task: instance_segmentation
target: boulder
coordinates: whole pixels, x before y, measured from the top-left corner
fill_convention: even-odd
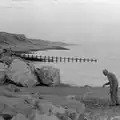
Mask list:
[[[35,85],[37,81],[37,78],[34,72],[34,66],[31,64],[26,62],[21,59],[16,58],[16,59],[13,60],[8,69],[6,73],[7,79],[8,79],[17,84],[20,85],[29,87]]]
[[[53,115],[42,114],[38,113],[40,112],[35,110],[33,112],[33,116],[35,116],[31,118],[34,118],[31,120],[61,120],[59,118],[52,114]]]
[[[54,115],[58,118],[64,120],[80,120],[84,118],[84,114],[85,108],[84,104],[83,104],[78,101],[73,100],[69,100],[67,99],[65,103],[66,104],[60,105],[55,105],[51,103],[53,102],[41,101],[41,100],[36,102],[35,107],[36,105],[36,108],[39,112],[39,114],[44,114],[48,116],[48,115],[51,116],[49,115]]]
[[[60,84],[60,70],[51,66],[44,66],[40,68],[36,68],[36,72],[39,78],[39,83],[40,81],[41,85],[52,86],[56,86]]]
[[[69,116],[65,114],[58,113],[57,112],[56,117],[60,119],[58,120],[72,120]],[[82,118],[81,120],[83,120]]]
[[[61,106],[58,106],[54,105],[50,102],[45,101],[43,102],[41,101],[36,103],[37,109],[41,112],[39,113],[46,114],[53,114],[60,113],[64,114],[65,113],[65,109]]]
[[[14,58],[12,55],[12,51],[11,48],[6,48],[8,49],[2,49],[2,53],[0,55],[0,61],[1,61],[6,64],[9,65],[10,65],[12,61]]]
[[[20,98],[16,97],[18,98],[13,97],[10,97],[0,96],[1,100],[0,98],[0,112],[5,113],[3,114],[7,114],[14,115],[17,111],[17,113],[21,113],[26,116],[27,116],[32,113],[32,106],[29,104],[25,102],[27,101],[23,98],[18,97]]]
[[[12,62],[14,58],[10,56],[4,55],[6,56],[2,56],[2,58],[0,60],[4,63],[9,66]]]
[[[48,102],[43,103],[37,102],[36,107],[37,105],[37,109],[41,112],[39,113],[45,114],[49,114],[52,110],[52,104],[50,103],[46,103]]]
[[[0,63],[0,84],[3,84],[5,81],[5,77],[6,65],[4,63]]]
[[[8,84],[10,85],[5,86],[5,89],[9,91],[10,92],[14,92],[12,93],[18,92],[22,92],[22,88],[21,90],[20,87],[17,86],[12,84]]]
[[[75,110],[77,113],[82,114],[84,113],[85,109],[85,105],[79,101],[78,101],[74,99],[69,98],[69,96],[67,96],[66,99],[67,102],[66,102],[65,106],[70,109],[73,110]]]
[[[1,55],[4,51],[1,47],[0,49],[0,53]]]
[[[29,120],[22,114],[18,113],[17,115],[12,118],[12,120]]]
[[[0,120],[4,120],[5,119],[1,116],[0,115]]]
[[[8,114],[0,114],[0,120],[11,120],[13,116],[12,116]]]
[[[112,116],[110,120],[120,120],[120,116],[114,116],[113,118]]]

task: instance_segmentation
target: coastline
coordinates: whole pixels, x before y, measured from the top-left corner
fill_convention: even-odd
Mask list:
[[[9,33],[5,32],[0,32],[0,47],[3,48],[11,48],[13,51],[18,52],[23,52],[38,51],[51,50],[55,49],[53,50],[70,50],[64,46],[70,45],[69,44],[61,42],[54,42],[46,40],[36,39],[27,38],[24,34]]]

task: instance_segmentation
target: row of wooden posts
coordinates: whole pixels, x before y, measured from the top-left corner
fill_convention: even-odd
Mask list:
[[[47,56],[41,56],[30,54],[20,54],[22,55],[18,55],[21,57],[28,60],[34,61],[47,62],[97,62],[97,59],[94,59],[90,58],[92,59],[86,58],[82,58],[68,57],[61,57]]]

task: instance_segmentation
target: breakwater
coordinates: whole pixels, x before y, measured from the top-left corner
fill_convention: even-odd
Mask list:
[[[16,56],[18,56],[24,59],[33,61],[46,62],[57,62],[55,63],[60,62],[97,62],[97,59],[91,58],[85,58],[71,57],[64,57],[50,56],[45,56],[30,54],[16,54]]]

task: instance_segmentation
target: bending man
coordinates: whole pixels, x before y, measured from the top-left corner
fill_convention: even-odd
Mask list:
[[[113,73],[109,72],[107,71],[109,70],[104,69],[103,72],[104,75],[107,76],[109,82],[104,84],[103,87],[107,86],[105,85],[110,85],[110,94],[112,105],[119,105],[118,100],[118,94],[117,96],[118,90],[118,81],[116,77]]]

